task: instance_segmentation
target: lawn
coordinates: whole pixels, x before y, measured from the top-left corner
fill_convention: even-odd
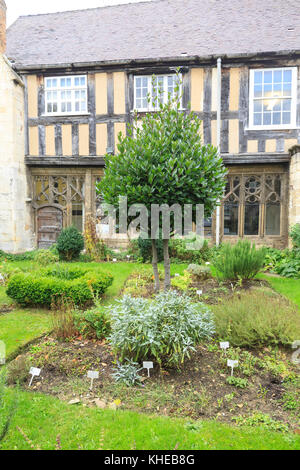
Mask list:
[[[29,342],[39,337],[51,329],[51,317],[48,311],[27,309],[25,310],[21,310],[17,309],[12,312],[0,316],[0,340],[4,342],[6,346],[6,352],[7,356],[17,353],[19,349],[20,349]]]
[[[100,449],[127,450],[191,450],[300,450],[300,436],[289,434],[274,433],[262,428],[240,428],[223,425],[215,421],[209,422],[190,422],[186,420],[163,417],[153,417],[131,412],[94,409],[88,409],[75,405],[67,405],[54,398],[25,392],[19,392],[18,408],[9,433],[0,447],[3,450],[30,450],[30,446],[17,430],[16,426],[22,429],[31,441],[43,450],[55,450],[57,436],[59,435],[63,449],[72,450],[96,450]]]
[[[274,289],[281,294],[288,298],[300,307],[300,279],[291,279],[279,277],[275,277],[262,275],[260,277],[267,280],[272,287]]]
[[[131,411],[88,408],[78,405],[70,405],[51,396],[19,391],[18,408],[8,435],[0,448],[24,450],[31,448],[15,426],[20,427],[35,444],[46,450],[55,448],[57,435],[61,436],[62,448],[71,450],[82,449],[93,449],[136,450],[188,450],[232,449],[237,450],[300,449],[300,437],[295,434],[277,433],[265,428],[252,428],[232,426],[214,421],[189,421],[185,418],[177,418],[164,416],[156,417]],[[41,309],[17,309],[0,316],[0,339],[6,343],[7,355],[16,355],[20,348],[51,329],[51,316],[49,312]],[[114,278],[113,284],[106,293],[102,301],[106,305],[112,303],[120,294],[125,282],[132,273],[146,266],[151,271],[151,265],[117,262],[119,263],[75,263],[81,267],[87,267],[92,270],[111,272]],[[295,302],[300,306],[300,281],[267,277],[272,287]],[[39,269],[35,262],[13,262],[14,267],[29,270]],[[0,287],[0,306],[10,304],[10,299],[6,296],[4,287]],[[171,266],[171,275],[182,274],[187,265]],[[7,390],[8,396],[12,397],[13,391]]]

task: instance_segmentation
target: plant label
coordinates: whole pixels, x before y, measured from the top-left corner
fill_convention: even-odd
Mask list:
[[[236,360],[228,360],[227,363],[228,367],[232,368],[231,369],[231,376],[233,376],[233,374],[234,368],[238,367],[239,362]]]
[[[117,261],[116,257],[115,259],[114,257],[113,262],[116,263]]]
[[[0,341],[0,365],[5,365],[6,361],[6,347],[4,342],[2,341]]]
[[[87,376],[90,380],[91,378],[91,389],[92,391],[93,387],[94,380],[99,379],[99,372],[97,371],[88,371]]]
[[[221,349],[226,351],[228,348],[229,350],[230,345],[229,342],[221,342],[220,345]]]
[[[143,368],[148,370],[148,377],[150,377],[150,370],[154,368],[154,366],[153,362],[143,362]]]
[[[127,259],[130,260],[131,256],[129,255],[127,255]]]
[[[197,290],[197,294],[199,297],[202,296],[203,292],[202,290]]]
[[[41,369],[36,368],[32,367],[30,370],[29,374],[32,376],[29,384],[29,388],[31,386],[33,381],[34,377],[36,377],[40,376],[41,370]]]
[[[175,277],[179,277],[181,276],[177,273],[176,272]]]

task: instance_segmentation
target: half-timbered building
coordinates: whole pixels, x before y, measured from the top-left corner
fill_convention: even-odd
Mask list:
[[[18,251],[32,247],[45,247],[54,242],[63,226],[74,224],[83,231],[86,216],[96,214],[98,202],[94,185],[105,170],[105,154],[117,152],[117,136],[121,132],[125,135],[136,110],[140,117],[154,110],[146,95],[153,93],[152,80],[154,74],[163,99],[174,91],[176,68],[180,68],[183,89],[182,110],[192,109],[201,119],[203,142],[217,145],[218,89],[218,58],[221,69],[221,132],[220,151],[228,172],[228,181],[218,224],[215,215],[205,223],[207,236],[215,240],[217,227],[221,241],[234,241],[241,237],[279,248],[287,247],[289,226],[300,221],[300,85],[299,81],[300,47],[299,35],[300,19],[297,2],[288,0],[272,2],[265,0],[153,0],[147,2],[51,14],[21,17],[7,30],[7,45],[5,49],[5,22],[1,22],[1,60],[6,72],[0,76],[0,100],[5,97],[4,80],[20,98],[18,106],[10,99],[4,107],[0,101],[0,123],[7,122],[0,132],[0,182],[0,219],[6,228],[0,232],[0,249]],[[16,151],[5,145],[9,127],[12,139],[18,139],[19,145]],[[22,116],[22,127],[15,130],[17,116]],[[0,0],[0,10],[4,16],[5,4]],[[18,109],[22,101],[23,110]]]

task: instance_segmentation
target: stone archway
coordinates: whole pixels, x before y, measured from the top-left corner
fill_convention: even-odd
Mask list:
[[[38,249],[46,249],[50,248],[54,244],[55,244],[61,231],[63,227],[63,215],[62,210],[56,207],[47,206],[47,207],[40,208],[37,212],[37,232]]]

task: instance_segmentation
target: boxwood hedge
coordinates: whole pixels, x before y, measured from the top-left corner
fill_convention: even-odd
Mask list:
[[[56,266],[40,270],[33,273],[19,273],[12,276],[8,283],[6,294],[22,306],[41,306],[50,307],[57,298],[63,296],[67,299],[69,298],[78,306],[83,306],[90,303],[93,298],[93,294],[100,295],[104,294],[113,281],[113,277],[109,273],[88,271],[87,269],[57,265]]]

